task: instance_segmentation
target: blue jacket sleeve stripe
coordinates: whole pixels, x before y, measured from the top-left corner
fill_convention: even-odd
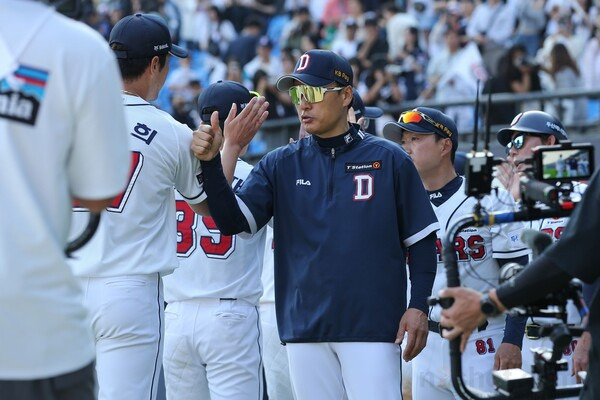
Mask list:
[[[422,230],[403,240],[404,247],[409,247],[426,237],[433,232],[439,230],[439,224],[437,221],[422,229]]]

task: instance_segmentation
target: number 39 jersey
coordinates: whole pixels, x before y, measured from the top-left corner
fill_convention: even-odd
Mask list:
[[[129,180],[124,192],[114,200],[113,204],[103,212],[98,230],[88,244],[74,254],[70,263],[76,276],[105,277],[132,274],[168,273],[178,266],[176,254],[176,234],[174,186],[192,205],[204,201],[206,197],[200,178],[201,166],[190,150],[192,135],[188,127],[176,121],[168,114],[158,109],[139,97],[123,95],[132,159]],[[73,230],[78,231],[88,218],[86,210],[75,207]]]
[[[262,293],[261,277],[266,237],[266,228],[263,228],[253,235],[236,235],[230,236],[221,234],[212,218],[196,215],[177,192],[177,250],[180,266],[173,274],[164,277],[165,301],[170,302],[198,298],[234,298],[243,299],[253,304],[257,304]],[[238,158],[232,184],[234,190],[240,188],[253,167]]]
[[[520,240],[520,233],[525,226],[522,222],[484,227],[468,227],[461,230],[455,240],[454,245],[457,256],[461,285],[480,291],[487,291],[499,284],[499,268],[495,259],[515,258],[527,255],[529,251]],[[442,242],[448,229],[461,217],[472,213],[476,202],[475,198],[466,196],[464,178],[461,187],[452,196],[438,207],[433,206],[440,225],[437,235],[436,245],[437,249],[437,270],[432,292],[435,296],[439,290],[447,287],[446,272],[442,255]],[[507,210],[515,210],[517,206],[508,192],[500,189],[497,195],[490,195],[483,198],[481,202],[485,210],[492,212]],[[435,306],[430,309],[430,318],[436,321],[440,321],[441,306]]]

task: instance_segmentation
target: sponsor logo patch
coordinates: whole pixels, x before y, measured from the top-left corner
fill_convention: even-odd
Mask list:
[[[0,118],[3,118],[30,125],[35,125],[41,103],[44,97],[46,85],[48,78],[49,72],[34,68],[20,65],[15,72],[0,81]]]
[[[379,170],[382,168],[382,161],[367,161],[369,162],[349,163],[345,163],[345,172],[348,173],[368,171]]]

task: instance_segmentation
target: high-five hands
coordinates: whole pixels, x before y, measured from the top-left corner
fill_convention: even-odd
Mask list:
[[[239,152],[250,143],[260,127],[269,115],[268,111],[269,103],[262,97],[254,97],[238,115],[237,104],[233,104],[227,117],[224,124],[224,132],[225,142],[224,146],[232,146]]]
[[[238,115],[237,112],[237,106],[234,102],[224,123],[224,134],[219,126],[219,115],[217,110],[211,114],[210,125],[203,124],[199,126],[198,130],[194,131],[191,146],[191,150],[198,159],[202,161],[208,161],[213,159],[221,149],[225,141],[229,146],[235,148],[239,154],[244,147],[250,142],[268,115],[268,110],[269,103],[265,101],[265,97],[254,97]]]
[[[218,111],[215,111],[211,114],[210,125],[203,124],[199,126],[198,130],[194,131],[191,145],[190,147],[196,158],[202,161],[211,161],[219,152],[224,139],[219,124],[219,118]]]

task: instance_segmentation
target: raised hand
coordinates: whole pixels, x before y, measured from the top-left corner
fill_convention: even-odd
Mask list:
[[[211,115],[211,124],[207,125],[203,124],[199,126],[198,130],[194,131],[191,145],[190,147],[196,158],[202,161],[208,161],[213,159],[219,152],[223,141],[223,136],[219,124],[219,120],[218,111],[214,111]]]
[[[269,103],[262,97],[254,97],[238,115],[237,110],[237,104],[233,104],[227,117],[224,124],[224,132],[225,142],[224,146],[228,147],[232,147],[240,153],[243,148],[249,144],[262,124],[266,119],[268,115],[268,111]]]

